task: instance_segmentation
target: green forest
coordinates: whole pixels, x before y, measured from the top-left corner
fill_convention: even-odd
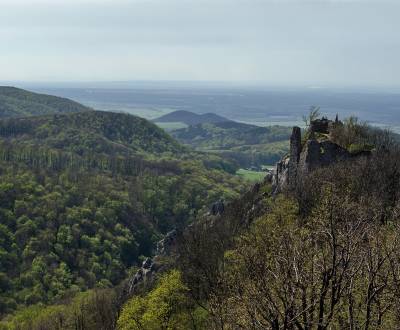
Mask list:
[[[33,116],[60,113],[70,113],[74,112],[87,111],[91,109],[71,100],[50,95],[41,94],[35,93],[9,86],[0,86],[0,118]]]
[[[237,165],[214,155],[196,153],[182,146],[158,127],[145,120],[131,115],[93,111],[76,113],[4,119],[0,121],[0,293],[0,315],[7,320],[15,312],[15,319],[47,315],[37,311],[57,310],[62,302],[69,301],[73,304],[83,304],[105,290],[110,290],[120,284],[134,272],[145,257],[153,255],[157,242],[170,230],[187,226],[200,214],[207,213],[212,203],[221,198],[229,200],[238,196],[247,185],[235,175]],[[13,328],[13,321],[3,326]],[[26,328],[34,327],[30,324]]]
[[[198,151],[183,145],[152,123],[128,114],[91,111],[0,119],[0,330],[46,330],[271,329],[395,329],[399,323],[400,279],[400,229],[398,223],[400,200],[400,153],[398,135],[369,126],[356,118],[332,121],[319,116],[319,108],[312,108],[304,131],[294,127],[289,143],[289,153],[278,163],[276,173],[257,178],[258,183],[251,185],[234,173],[249,176],[250,172],[239,171],[239,163],[212,152]],[[279,142],[289,132],[280,128],[271,128],[263,133],[264,144]]]
[[[0,330],[400,330],[400,0],[0,0]]]
[[[172,135],[183,144],[188,145],[200,151],[212,152],[238,163],[243,168],[255,167],[260,168],[264,165],[273,165],[284,155],[288,152],[288,142],[290,134],[290,128],[281,126],[273,126],[263,127],[231,121],[223,121],[225,122],[199,124],[171,131]]]

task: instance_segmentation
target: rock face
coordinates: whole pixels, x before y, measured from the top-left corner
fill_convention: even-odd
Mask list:
[[[293,188],[300,176],[321,167],[328,166],[336,162],[345,160],[353,157],[347,150],[329,140],[328,138],[317,140],[316,134],[327,135],[334,126],[342,124],[337,120],[333,121],[323,118],[311,122],[309,132],[309,139],[302,145],[301,130],[299,127],[294,127],[292,133],[290,140],[290,150],[288,155],[284,157],[281,161],[277,163],[275,173],[272,180],[273,188],[274,193]]]
[[[216,215],[220,215],[224,212],[225,208],[224,202],[223,200],[219,200],[212,205],[210,209],[210,214],[216,216]]]
[[[168,232],[162,240],[157,243],[157,254],[160,255],[164,255],[169,254],[175,245],[177,237],[177,231],[175,230],[171,230],[173,231]]]
[[[290,138],[290,149],[289,154],[284,157],[281,161],[277,163],[275,173],[272,179],[272,183],[274,191],[278,192],[295,184],[297,178],[299,167],[300,157],[302,153],[301,130],[299,127],[293,127],[292,134]]]
[[[301,133],[301,129],[298,127],[293,127],[292,134],[290,138],[290,148],[288,164],[288,175],[290,179],[288,183],[297,181],[296,180],[299,165],[300,157],[302,150]]]
[[[150,281],[153,277],[153,274],[156,268],[154,263],[152,259],[150,258],[146,258],[143,262],[141,267],[132,278],[128,281],[126,290],[127,290],[128,295],[130,295],[138,285],[144,282]]]
[[[163,256],[167,256],[175,251],[177,235],[178,235],[177,230],[173,230],[168,232],[162,240],[157,243],[157,251],[156,255],[152,258],[147,258],[143,261],[140,269],[127,282],[123,291],[123,296],[128,297],[137,292],[138,288],[151,284],[154,280],[156,274],[160,269],[160,265],[157,261],[157,259]]]
[[[327,166],[336,162],[346,160],[351,158],[351,154],[347,150],[336,144],[328,140],[319,142],[315,138],[307,141],[303,152],[300,157],[300,170],[306,173],[318,168],[322,167]]]

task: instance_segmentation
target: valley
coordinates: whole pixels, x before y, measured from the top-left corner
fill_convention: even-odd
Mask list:
[[[307,315],[307,319],[294,317],[301,327],[322,322],[326,326],[350,323],[357,326],[368,320],[391,328],[396,321],[397,306],[385,302],[397,298],[398,264],[396,243],[400,236],[396,223],[398,210],[399,170],[398,134],[371,126],[355,117],[331,120],[321,116],[319,107],[312,107],[304,121],[305,128],[274,125],[262,127],[239,122],[212,114],[201,115],[185,111],[172,112],[162,118],[163,123],[185,123],[184,127],[164,130],[151,121],[126,113],[93,110],[64,99],[13,89],[13,102],[8,95],[0,101],[0,329],[11,330],[117,329],[121,330],[173,328],[182,329],[249,328],[256,322],[269,329],[285,323],[285,314]],[[371,287],[380,288],[373,300],[365,305]],[[265,313],[245,313],[256,303]],[[309,311],[310,303],[319,313]],[[28,111],[30,101],[35,112]],[[368,307],[375,312],[366,315]]]
[[[234,175],[238,167],[233,163],[216,155],[199,153],[183,146],[157,126],[146,120],[132,115],[92,110],[83,107],[74,113],[64,113],[64,103],[56,98],[57,110],[51,114],[22,117],[4,112],[0,125],[0,185],[1,251],[2,294],[0,298],[0,312],[3,316],[25,306],[55,303],[79,292],[94,288],[105,288],[120,284],[144,257],[152,255],[157,241],[171,229],[182,228],[190,224],[198,214],[207,212],[212,203],[221,198],[229,200],[237,196],[247,185]],[[4,109],[0,98],[0,112]],[[42,96],[31,94],[33,98]]]
[[[0,330],[400,330],[400,0],[0,0]]]

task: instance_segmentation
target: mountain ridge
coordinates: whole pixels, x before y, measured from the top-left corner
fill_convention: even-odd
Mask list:
[[[80,112],[0,119],[0,249],[2,253],[0,265],[0,279],[3,284],[0,300],[0,319],[22,307],[28,310],[74,297],[83,297],[89,289],[118,286],[141,261],[142,256],[151,256],[156,243],[164,233],[190,223],[198,213],[206,212],[209,205],[220,198],[230,199],[238,194],[245,186],[243,181],[235,175],[236,166],[217,156],[193,151],[181,145],[161,128],[145,119],[128,114],[93,110]],[[63,323],[62,329],[69,328]]]
[[[218,115],[214,113],[210,113],[198,114],[188,111],[184,110],[179,110],[167,114],[152,120],[155,122],[163,123],[168,122],[180,122],[184,123],[188,125],[193,125],[205,123],[231,122],[231,120],[227,118]]]
[[[127,114],[93,110],[93,111],[80,112],[65,114],[56,114],[44,116],[35,116],[20,118],[11,118],[0,120],[0,136],[10,141],[18,141],[18,143],[45,144],[52,148],[66,150],[81,154],[87,151],[94,151],[99,153],[124,155],[138,153],[149,153],[156,154],[164,152],[182,152],[183,148],[170,136],[154,124],[142,118]]]
[[[57,113],[71,113],[76,112],[91,111],[92,109],[70,99],[44,94],[40,94],[21,89],[11,86],[0,86],[0,119],[5,118],[25,117],[30,116],[45,115]]]
[[[263,127],[232,121],[224,122],[199,124],[171,131],[170,134],[181,143],[188,145],[200,151],[210,151],[220,153],[238,162],[240,166],[245,168],[254,166],[259,167],[277,162],[288,150],[288,139],[290,135],[290,128],[281,126],[275,126]]]

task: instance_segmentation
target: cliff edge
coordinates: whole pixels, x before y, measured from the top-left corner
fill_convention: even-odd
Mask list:
[[[274,173],[272,177],[272,181],[273,191],[275,194],[285,190],[294,188],[298,180],[301,176],[310,172],[318,168],[325,167],[340,161],[344,161],[359,155],[351,153],[346,149],[331,141],[330,136],[331,132],[336,128],[344,124],[336,118],[335,122],[326,118],[318,119],[311,122],[308,130],[302,140],[302,130],[298,127],[293,127],[292,133],[290,139],[290,152],[278,162]]]

